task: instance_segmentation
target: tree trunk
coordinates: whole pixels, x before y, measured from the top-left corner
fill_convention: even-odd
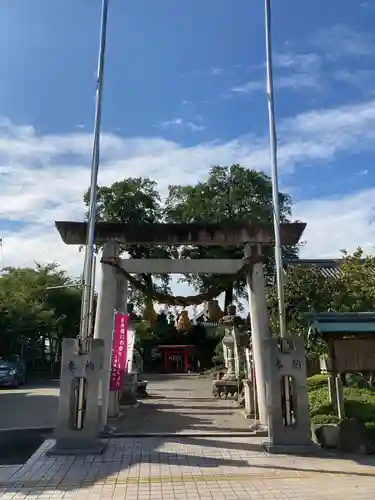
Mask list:
[[[226,314],[228,306],[232,305],[233,301],[233,285],[231,285],[231,286],[227,288],[225,292],[224,305],[224,311]]]
[[[150,290],[151,293],[151,291],[153,282],[152,278],[152,274],[142,274],[142,277],[145,284]],[[144,299],[146,299],[146,296],[144,296]]]

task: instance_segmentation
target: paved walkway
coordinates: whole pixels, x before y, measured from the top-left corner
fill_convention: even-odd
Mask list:
[[[180,500],[279,499],[373,500],[375,496],[375,469],[371,461],[360,464],[351,459],[284,456],[269,456],[261,450],[260,438],[228,437],[186,437],[176,436],[176,438],[117,438],[109,442],[105,453],[101,456],[71,457],[45,457],[45,451],[53,442],[48,440],[29,462],[9,478],[0,483],[0,500],[42,499],[58,500],[62,499],[113,500]]]
[[[132,437],[114,438],[108,441],[104,454],[100,456],[67,457],[46,457],[45,452],[53,444],[53,440],[46,441],[24,466],[0,469],[0,500],[31,500],[147,500],[213,500],[247,499],[340,500],[373,500],[375,496],[375,457],[361,457],[339,458],[328,454],[318,457],[307,457],[266,454],[262,449],[260,437],[224,435],[187,435],[186,430],[194,429],[192,420],[179,421],[171,430],[175,435],[142,438]],[[237,416],[233,414],[234,409],[221,406],[229,403],[215,402],[208,397],[198,399],[202,406],[210,406],[203,422],[212,429],[237,428]],[[177,409],[177,403],[173,409],[156,407],[151,415],[165,412],[165,420],[172,423]],[[191,419],[194,408],[188,409],[188,404],[180,402]],[[178,392],[179,381],[175,379],[170,385]],[[187,389],[187,400],[193,406],[191,391]],[[204,387],[206,382],[196,380],[197,386]],[[161,392],[165,393],[167,384],[160,384]],[[135,414],[130,419],[135,418],[139,409],[130,410]],[[155,427],[150,417],[150,426]]]
[[[249,428],[249,422],[244,417],[242,411],[237,408],[233,400],[217,400],[212,397],[212,379],[194,375],[144,375],[148,382],[148,388],[149,398],[142,400],[139,407],[126,409],[121,419],[111,422],[120,432],[140,435],[149,433],[196,434],[222,434],[247,432]]]

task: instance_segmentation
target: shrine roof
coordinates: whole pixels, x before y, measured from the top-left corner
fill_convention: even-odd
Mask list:
[[[301,318],[308,320],[311,328],[323,336],[349,333],[353,335],[357,334],[360,335],[366,333],[375,335],[375,312],[325,312],[321,313],[305,313],[301,314]]]
[[[239,222],[227,222],[220,224],[208,224],[200,223],[178,224],[163,223],[153,224],[142,224],[130,223],[126,224],[103,222],[96,223],[95,243],[104,243],[109,240],[113,239],[128,245],[191,245],[214,246],[241,246],[247,243],[269,246],[274,243],[273,225],[243,223]],[[86,243],[87,222],[56,221],[55,225],[64,243],[71,245],[82,245]],[[281,240],[283,245],[297,245],[307,223],[299,222],[281,224]]]
[[[287,272],[289,267],[303,266],[307,266],[316,268],[320,272],[323,277],[328,278],[338,278],[340,274],[340,266],[343,261],[342,257],[335,259],[288,259],[284,260],[284,268]],[[358,259],[358,264],[365,264],[365,259]]]
[[[196,346],[192,345],[182,345],[176,344],[178,345],[158,345],[158,348],[161,349],[179,349],[192,348]]]

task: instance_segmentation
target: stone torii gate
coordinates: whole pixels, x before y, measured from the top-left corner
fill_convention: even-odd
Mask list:
[[[112,341],[113,315],[115,310],[127,312],[127,278],[108,261],[116,262],[117,267],[124,269],[128,274],[152,273],[159,274],[170,274],[205,273],[234,275],[243,269],[246,274],[252,335],[253,354],[256,376],[260,423],[267,425],[266,374],[267,368],[265,356],[265,348],[270,337],[269,322],[266,300],[263,267],[264,250],[274,245],[274,233],[271,225],[238,223],[208,224],[125,224],[100,222],[96,224],[95,243],[103,245],[102,266],[102,280],[98,303],[94,337],[104,342],[103,367],[101,374],[101,427],[107,423],[107,418],[116,416],[118,411],[118,394],[109,392],[109,383]],[[244,259],[119,259],[120,244],[149,246],[154,245],[244,247]],[[86,243],[87,224],[83,222],[55,222],[56,227],[64,243],[70,245],[81,245]],[[307,224],[300,222],[281,224],[281,245],[296,245]]]

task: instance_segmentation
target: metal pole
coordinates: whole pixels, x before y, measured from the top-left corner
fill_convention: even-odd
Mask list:
[[[280,332],[281,337],[287,337],[285,310],[283,272],[283,264],[282,249],[280,233],[280,216],[279,193],[277,162],[277,141],[274,111],[273,90],[273,76],[272,63],[271,40],[271,13],[270,0],[265,0],[265,5],[266,67],[267,91],[268,100],[269,128],[271,156],[271,170],[272,186],[273,208],[274,231],[275,241],[275,264],[279,314]]]
[[[92,302],[93,270],[95,247],[95,232],[97,193],[97,184],[100,154],[100,141],[101,107],[106,39],[107,25],[108,0],[102,0],[102,6],[99,53],[98,62],[94,128],[93,148],[91,172],[90,187],[90,195],[88,225],[85,250],[84,267],[82,289],[82,296],[81,317],[79,337],[81,354],[86,352],[87,346],[86,342],[90,334],[90,318],[92,315]],[[84,390],[84,382],[82,378],[79,385],[78,394],[77,429],[81,429],[83,424]]]
[[[95,291],[96,269],[96,255],[94,254],[93,258],[92,273],[92,277],[90,293],[90,305],[89,326],[89,336],[92,337],[93,335],[94,312],[94,306],[93,308]]]
[[[61,289],[63,288],[80,287],[83,285],[79,284],[71,284],[67,285],[63,285],[47,287],[44,289],[48,290]]]
[[[95,248],[94,236],[95,234],[96,210],[97,192],[97,182],[99,166],[100,150],[101,101],[102,96],[104,61],[106,39],[108,0],[103,0],[102,7],[100,42],[98,65],[94,130],[93,149],[90,188],[90,198],[87,235],[85,251],[84,270],[82,297],[82,306],[80,332],[80,339],[83,344],[89,336],[90,313],[92,306],[90,302],[93,271],[93,264]]]

